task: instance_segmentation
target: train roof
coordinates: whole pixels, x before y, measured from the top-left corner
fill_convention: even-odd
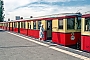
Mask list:
[[[81,17],[84,18],[90,17],[90,14],[85,14]]]
[[[50,19],[52,20],[54,18],[61,18],[69,16],[81,16],[81,13],[62,13],[58,14],[55,14],[42,16],[30,18],[23,19],[19,20],[9,21],[7,22],[13,22],[22,21],[26,21],[39,20],[44,20],[42,19],[49,20],[47,19],[51,20]]]
[[[36,18],[52,18],[59,17],[72,16],[81,16],[81,14],[79,13],[62,13],[58,14],[55,14],[42,16],[32,18],[28,18],[32,20]]]

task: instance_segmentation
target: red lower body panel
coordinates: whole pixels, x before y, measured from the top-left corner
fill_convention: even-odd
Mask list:
[[[27,35],[27,29],[21,28],[20,29],[20,33],[26,35]]]
[[[28,36],[34,37],[35,38],[39,38],[39,30],[34,30],[28,29]]]
[[[4,27],[4,30],[7,30],[7,27]]]
[[[34,37],[35,38],[39,38],[39,30],[34,30],[28,29],[28,36]],[[46,31],[44,31],[44,39],[42,40],[46,40],[47,39],[46,36]]]
[[[17,33],[18,33],[18,28],[13,28],[13,31]]]
[[[62,33],[56,32],[52,32],[52,42],[63,45],[67,46],[72,45],[73,45],[80,41],[81,37],[81,33],[74,33],[75,39],[73,40],[71,40],[71,33]]]
[[[1,28],[3,26],[0,26],[0,30]]]
[[[13,29],[14,28],[10,27],[10,31],[13,31]]]
[[[8,32],[9,31],[9,27],[7,27]]]
[[[47,40],[47,31],[44,31],[44,40]]]
[[[56,32],[52,32],[52,42],[59,44],[61,39],[60,33]],[[64,37],[64,36],[63,35],[63,37]]]
[[[83,50],[89,52],[90,52],[90,36],[81,36],[81,50]]]
[[[32,33],[31,29],[28,29],[28,36],[32,36],[32,34],[30,33]]]
[[[3,29],[3,25],[1,28]]]
[[[0,28],[3,29],[3,26]]]

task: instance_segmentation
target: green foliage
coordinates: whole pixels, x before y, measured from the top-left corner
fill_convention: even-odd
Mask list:
[[[3,4],[4,6],[3,0],[0,0],[0,22],[3,22],[4,18],[4,14],[3,13],[4,9]]]

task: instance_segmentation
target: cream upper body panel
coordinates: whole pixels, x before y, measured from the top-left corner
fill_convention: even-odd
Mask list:
[[[65,33],[76,32],[80,32],[81,30],[82,29],[77,29],[76,21],[77,22],[75,18],[75,25],[74,29],[67,29],[67,19],[62,19],[63,21],[63,29],[59,29],[59,28],[58,24],[59,26],[58,22],[59,20],[58,19],[54,19],[53,21],[52,19],[52,31],[55,32],[61,32]]]
[[[81,35],[86,35],[90,36],[90,31],[85,31],[85,18],[82,18],[82,24],[81,31]]]

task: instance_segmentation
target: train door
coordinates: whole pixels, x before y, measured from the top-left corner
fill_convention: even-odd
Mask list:
[[[7,29],[5,30],[8,30],[8,23],[6,23]]]
[[[28,36],[28,31],[30,28],[29,22],[26,23],[28,24],[27,27],[28,25],[27,30],[27,34]]]
[[[51,40],[52,38],[52,20],[47,20],[47,39]]]
[[[28,30],[29,28],[29,21],[28,23]]]
[[[9,24],[9,32],[10,30],[10,22]]]
[[[7,29],[7,22],[6,25],[5,24],[6,27],[6,31]]]
[[[18,33],[20,33],[20,22],[18,22]]]

